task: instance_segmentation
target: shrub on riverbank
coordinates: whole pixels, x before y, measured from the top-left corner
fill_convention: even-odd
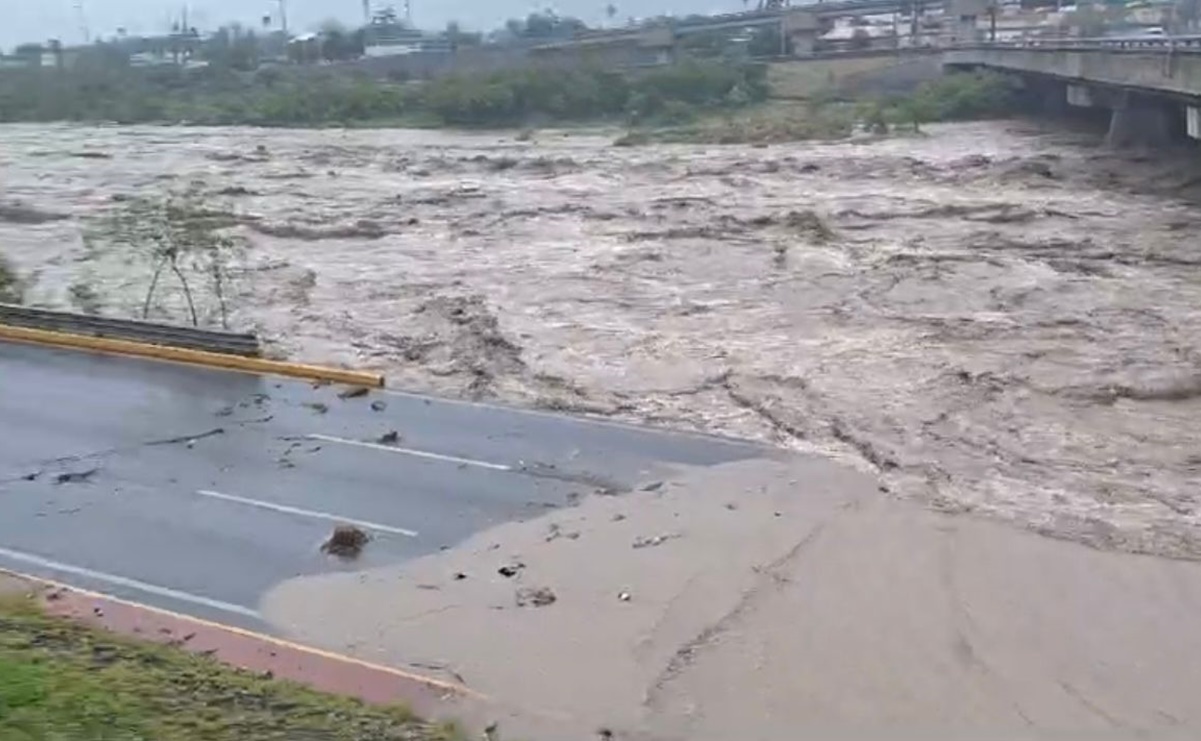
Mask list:
[[[974,120],[1012,115],[1018,108],[1018,88],[1011,78],[993,72],[974,72],[970,73],[953,73],[923,84],[910,96],[892,98],[881,101],[886,117],[891,123],[916,126],[921,123]]]
[[[817,140],[835,140],[849,137],[857,130],[876,136],[886,135],[892,130],[909,129],[916,130],[926,123],[979,119],[1012,115],[1019,107],[1018,91],[1013,82],[1003,76],[990,73],[956,73],[923,84],[910,95],[860,99],[840,97],[834,89],[803,102],[778,102],[737,111],[728,108],[715,115],[708,115],[695,122],[653,121],[651,126],[635,128],[614,143],[623,146],[655,143],[764,144]]]
[[[679,119],[692,109],[715,109],[745,106],[767,98],[766,71],[761,65],[727,65],[718,63],[691,61],[629,76],[601,70],[575,70],[531,69],[505,72],[487,76],[453,76],[432,81],[420,91],[415,103],[448,124],[467,126],[510,125],[530,120],[581,121],[627,117],[637,120],[653,120],[663,117]]]

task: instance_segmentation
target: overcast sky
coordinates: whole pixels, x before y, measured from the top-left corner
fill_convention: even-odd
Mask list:
[[[169,28],[171,19],[180,17],[183,6],[188,5],[192,26],[211,28],[229,21],[258,24],[264,14],[275,13],[279,6],[275,0],[129,0],[0,0],[0,48],[10,50],[18,43],[58,37],[69,43],[81,41],[83,36],[81,15],[76,9],[77,4],[82,6],[82,17],[94,36],[111,36],[117,27],[125,27],[132,33],[157,33]],[[507,18],[524,15],[544,7],[554,7],[559,13],[577,16],[591,23],[601,23],[609,0],[412,0],[413,19],[421,27],[443,27],[448,20],[459,20],[465,28],[483,29],[498,26]],[[362,0],[286,0],[292,30],[310,30],[323,20],[334,17],[352,24],[362,18]],[[644,17],[662,13],[725,12],[743,8],[743,0],[613,0],[621,19],[630,16]],[[373,7],[385,6],[389,0],[372,0]],[[400,11],[404,0],[396,0],[395,7]]]

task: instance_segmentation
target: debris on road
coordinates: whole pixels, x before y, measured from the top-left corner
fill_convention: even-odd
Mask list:
[[[367,396],[370,391],[370,389],[366,387],[352,387],[344,390],[338,393],[338,397],[343,400],[345,400]]]
[[[661,489],[664,485],[664,481],[657,481],[646,485],[642,487],[641,491],[646,492],[652,492]]]
[[[678,534],[672,534],[670,535],[658,535],[651,537],[638,537],[634,542],[632,546],[634,549],[638,549],[650,547],[657,547],[672,539],[680,537]]]
[[[370,539],[369,535],[359,528],[348,525],[337,525],[329,538],[322,546],[321,550],[326,553],[337,557],[350,559],[357,558]]]
[[[468,684],[461,674],[449,666],[445,664],[430,662],[410,662],[409,665],[415,668],[433,671],[443,672],[451,676],[460,684],[465,686]]]
[[[545,538],[545,542],[551,542],[558,539],[563,538],[571,540],[575,540],[579,539],[581,535],[579,531],[570,531],[566,532],[562,530],[561,526],[556,523],[551,523],[548,528],[548,532]]]
[[[618,596],[619,601],[627,602],[631,600],[631,595],[627,592],[621,592]]]
[[[383,434],[377,438],[377,443],[385,445],[394,445],[399,443],[401,438],[400,434],[394,429]]]
[[[512,578],[518,575],[525,567],[524,563],[517,562],[509,565],[502,566],[498,571],[499,574],[507,578]]]
[[[370,407],[372,411],[377,412],[384,412],[387,408],[387,402],[380,400],[376,400],[371,403]]]
[[[518,589],[515,596],[517,607],[524,607],[528,606],[539,607],[549,606],[557,601],[557,597],[551,589],[544,587],[537,588],[531,587],[524,587]]]
[[[318,414],[323,414],[327,413],[329,409],[328,405],[322,402],[309,402],[302,405]]]
[[[460,581],[465,580],[468,578],[466,574],[461,572],[454,573],[453,579],[456,581]]]
[[[186,435],[182,436],[150,441],[143,444],[146,446],[162,446],[166,445],[195,443],[200,440],[215,436],[224,434],[226,429],[218,427],[195,435]]]
[[[55,478],[55,484],[82,483],[88,481],[101,469],[98,468],[93,468],[82,471],[74,472],[65,472],[57,475]]]

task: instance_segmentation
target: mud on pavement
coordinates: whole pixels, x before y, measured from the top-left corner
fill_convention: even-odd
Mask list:
[[[373,661],[438,672],[492,698],[475,716],[500,725],[500,738],[559,739],[617,738],[627,741],[776,741],[780,739],[976,737],[1023,739],[1061,738],[1066,729],[1093,738],[1185,738],[1201,728],[1195,690],[1201,681],[1201,640],[1193,626],[1201,588],[1201,563],[1108,553],[983,520],[937,513],[880,493],[874,477],[817,457],[680,470],[658,484],[623,496],[593,496],[541,518],[486,530],[456,547],[394,568],[292,579],[266,595],[261,613],[288,634]]]
[[[1201,373],[1196,347],[1201,304],[1195,251],[1197,167],[1186,158],[1106,153],[1092,135],[1038,129],[1020,122],[931,127],[929,137],[851,143],[750,147],[663,146],[613,149],[610,135],[542,133],[529,143],[510,135],[391,131],[328,132],[133,128],[0,127],[7,220],[0,216],[4,252],[30,280],[29,301],[59,307],[81,294],[110,314],[138,313],[146,277],[137,256],[88,249],[80,240],[81,222],[121,198],[202,183],[253,245],[233,278],[236,324],[261,330],[281,354],[382,368],[395,386],[732,434],[837,456],[881,477],[892,493],[951,511],[975,511],[1101,547],[1193,558],[1201,556],[1196,497]],[[85,162],[70,156],[84,140],[112,158]],[[165,315],[179,300],[166,289],[155,308]]]

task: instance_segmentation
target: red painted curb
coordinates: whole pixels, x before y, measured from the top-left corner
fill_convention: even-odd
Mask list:
[[[232,627],[162,610],[20,574],[0,571],[29,586],[29,593],[43,604],[48,614],[71,620],[80,624],[143,641],[175,647],[195,654],[209,656],[230,666],[280,679],[293,681],[326,693],[352,697],[371,704],[401,704],[424,717],[440,717],[446,714],[448,704],[457,700],[482,700],[486,698],[462,686]]]

